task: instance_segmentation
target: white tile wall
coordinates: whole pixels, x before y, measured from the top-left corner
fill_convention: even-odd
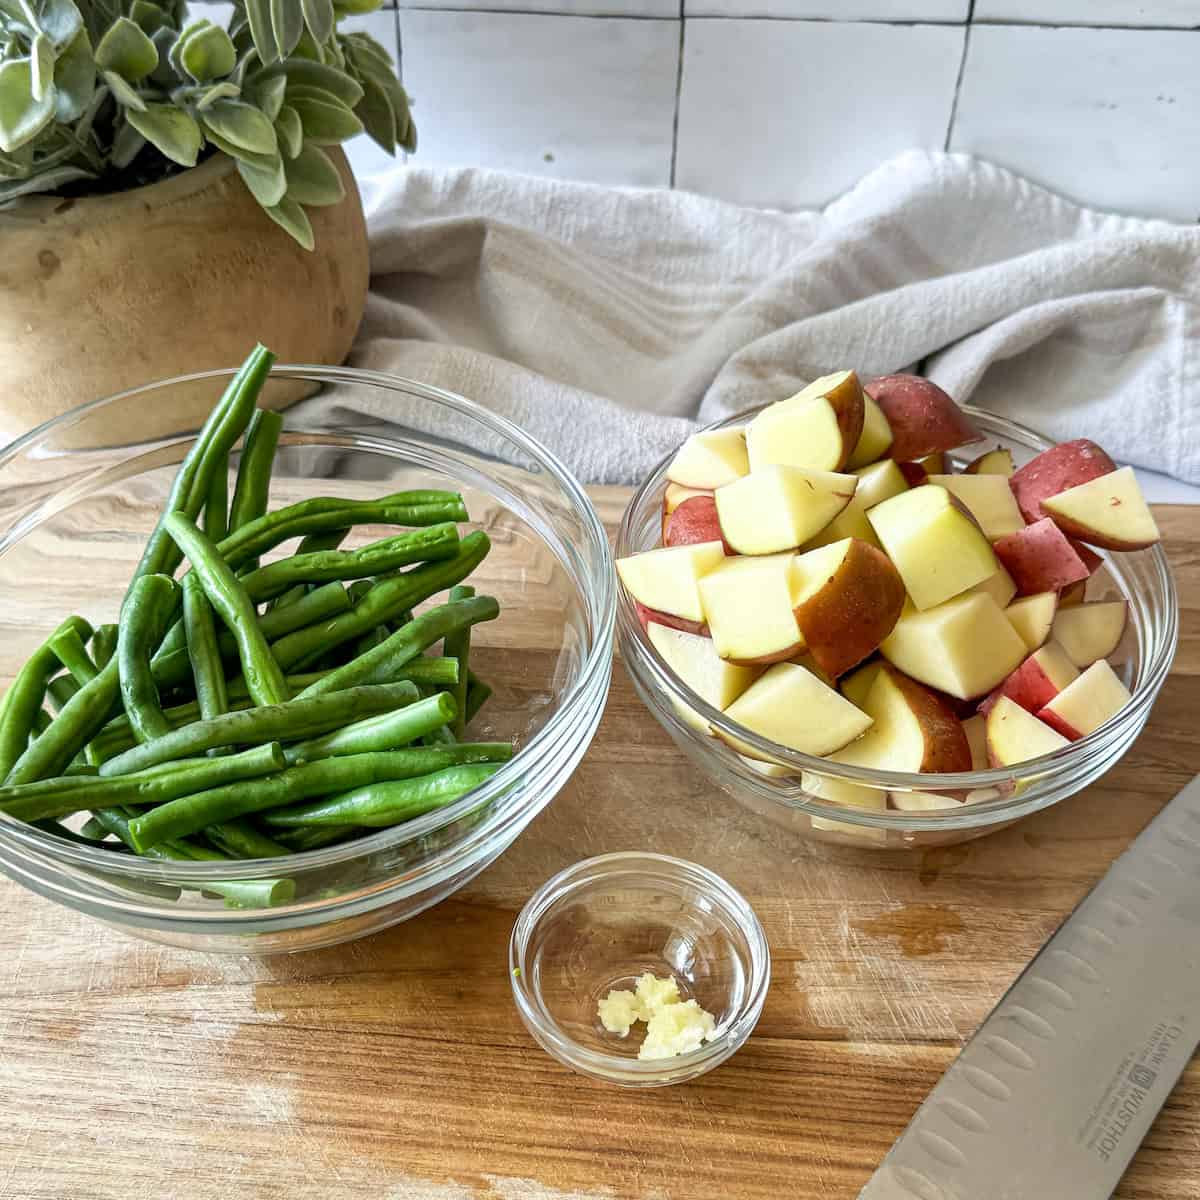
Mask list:
[[[951,145],[1008,166],[1073,198],[1100,207],[1190,221],[1200,220],[1200,32],[994,26],[972,28]]]
[[[654,186],[669,184],[679,46],[679,21],[541,15],[404,10],[399,13],[404,50],[404,81],[414,100],[422,164],[477,165],[606,183]]]
[[[743,203],[787,208],[820,206],[835,197],[888,156],[913,147],[942,146],[948,130],[965,31],[960,26],[696,19],[687,21],[679,115],[676,186]]]
[[[680,16],[680,0],[399,0],[399,8],[443,10],[482,10],[500,12],[553,13],[580,16],[620,16],[671,19]],[[388,4],[396,5],[397,0],[386,0]]]
[[[1200,0],[976,0],[973,16],[976,21],[998,20],[1042,24],[1074,24],[1099,26],[1154,27],[1200,27]]]
[[[768,17],[784,19],[818,19],[834,21],[864,20],[890,22],[965,22],[968,16],[969,0],[684,0],[685,16]]]

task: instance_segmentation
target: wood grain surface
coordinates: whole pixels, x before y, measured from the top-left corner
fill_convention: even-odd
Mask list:
[[[1122,763],[1089,791],[985,840],[910,856],[808,845],[734,805],[691,769],[642,707],[618,664],[606,717],[590,753],[565,790],[497,864],[449,902],[411,922],[355,944],[288,958],[214,958],[132,940],[0,880],[0,1200],[266,1200],[721,1200],[852,1200],[937,1078],[1024,964],[1148,819],[1200,769],[1200,508],[1159,510],[1184,607],[1181,651],[1144,734]],[[506,966],[508,932],[525,898],[552,873],[583,856],[644,847],[688,857],[715,868],[753,901],[775,955],[771,990],[756,1034],[731,1062],[691,1085],[634,1094],[572,1075],[534,1045],[512,1008]],[[1170,1098],[1116,1195],[1123,1200],[1194,1200],[1200,1193],[1200,1066],[1193,1066]],[[624,494],[612,488],[597,493],[606,519],[618,516]]]

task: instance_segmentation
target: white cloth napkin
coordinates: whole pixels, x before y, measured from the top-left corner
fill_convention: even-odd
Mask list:
[[[1004,413],[1058,439],[1092,436],[1120,459],[1200,484],[1200,228],[1091,212],[988,163],[960,156],[910,151],[884,164],[824,211],[789,214],[746,209],[680,192],[614,189],[485,171],[406,168],[388,177],[371,217],[372,291],[352,364],[397,372],[462,393],[516,420],[552,448],[584,482],[634,482],[698,424],[790,394],[820,373],[853,365],[864,377],[919,366],[955,397]]]

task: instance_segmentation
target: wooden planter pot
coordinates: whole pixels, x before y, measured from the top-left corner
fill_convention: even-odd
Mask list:
[[[237,365],[258,340],[275,350],[280,362],[341,363],[349,351],[364,310],[369,276],[366,228],[359,193],[343,152],[330,148],[348,192],[340,205],[308,210],[316,240],[315,252],[307,252],[263,213],[242,182],[231,159],[219,153],[193,169],[153,185],[117,194],[76,199],[36,196],[0,212],[0,432],[20,433],[81,403],[167,377]],[[140,440],[197,427],[212,402],[212,386],[197,389],[194,404],[184,395],[170,411],[147,412],[136,430],[112,430],[112,441]],[[270,399],[276,405],[295,398],[280,387]]]

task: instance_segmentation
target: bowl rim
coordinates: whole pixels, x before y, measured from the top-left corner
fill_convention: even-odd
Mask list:
[[[1150,555],[1166,598],[1165,631],[1130,702],[1095,731],[1050,753],[1007,767],[955,773],[924,773],[888,771],[837,762],[789,748],[761,736],[732,721],[676,677],[653,646],[638,620],[632,597],[622,584],[617,595],[617,620],[623,654],[632,651],[638,665],[648,671],[661,691],[696,710],[711,727],[754,748],[771,760],[841,782],[864,784],[893,791],[957,791],[999,787],[1009,792],[997,798],[943,810],[919,811],[877,811],[857,808],[809,796],[798,782],[758,780],[768,798],[851,824],[909,831],[927,829],[966,808],[973,814],[999,817],[1015,808],[1024,813],[1028,801],[1013,784],[1032,775],[1047,775],[1069,765],[1075,767],[1104,753],[1115,729],[1132,725],[1149,710],[1169,672],[1177,650],[1179,635],[1179,602],[1174,577],[1161,542],[1140,552]],[[616,536],[615,554],[636,553],[630,542],[632,514],[661,483],[678,446],[657,463],[628,502]],[[1040,451],[1057,444],[1020,423],[985,409],[963,403],[963,412],[988,424],[998,435]],[[697,432],[735,425],[754,416],[768,405],[755,405],[710,423]]]
[[[317,364],[273,364],[269,377],[329,383],[367,384],[436,401],[479,423],[520,447],[545,469],[565,492],[599,551],[602,563],[591,596],[598,616],[589,653],[553,715],[490,779],[453,803],[412,821],[331,846],[280,857],[209,862],[172,862],[122,854],[116,862],[112,852],[79,845],[0,813],[0,835],[41,851],[49,851],[57,861],[87,868],[116,868],[120,874],[163,883],[246,880],[276,875],[333,866],[427,836],[520,786],[529,762],[561,735],[571,736],[582,706],[595,689],[597,676],[610,669],[615,621],[616,578],[609,537],[592,502],[573,475],[554,453],[514,422],[455,392],[390,372]],[[46,421],[0,450],[0,472],[20,451],[35,445],[52,431],[68,429],[93,410],[155,390],[197,382],[233,378],[237,368],[221,368],[158,380],[84,403]],[[212,920],[228,923],[283,920],[313,906],[310,900],[264,909],[179,910],[179,920]],[[403,873],[405,877],[425,877],[461,850],[461,839]],[[399,442],[373,429],[369,439],[382,447],[404,450]],[[165,445],[194,440],[195,431],[156,439],[150,445]],[[122,899],[105,901],[117,908],[143,910],[145,906]],[[500,822],[484,821],[470,833],[481,837]],[[530,794],[516,810],[519,814],[537,803],[538,797]]]
[[[743,1046],[758,1022],[770,987],[772,966],[769,942],[757,913],[741,893],[713,870],[683,858],[647,851],[630,850],[607,853],[576,861],[546,880],[527,900],[514,924],[509,943],[509,978],[518,1012],[549,1053],[571,1067],[618,1083],[683,1082],[717,1065]],[[688,881],[716,900],[746,938],[750,953],[747,994],[738,1012],[713,1039],[694,1050],[668,1059],[644,1060],[589,1050],[568,1034],[542,1003],[541,991],[531,986],[524,957],[532,934],[551,907],[569,898],[573,891],[598,882],[617,881],[625,874],[649,868],[662,880]]]

